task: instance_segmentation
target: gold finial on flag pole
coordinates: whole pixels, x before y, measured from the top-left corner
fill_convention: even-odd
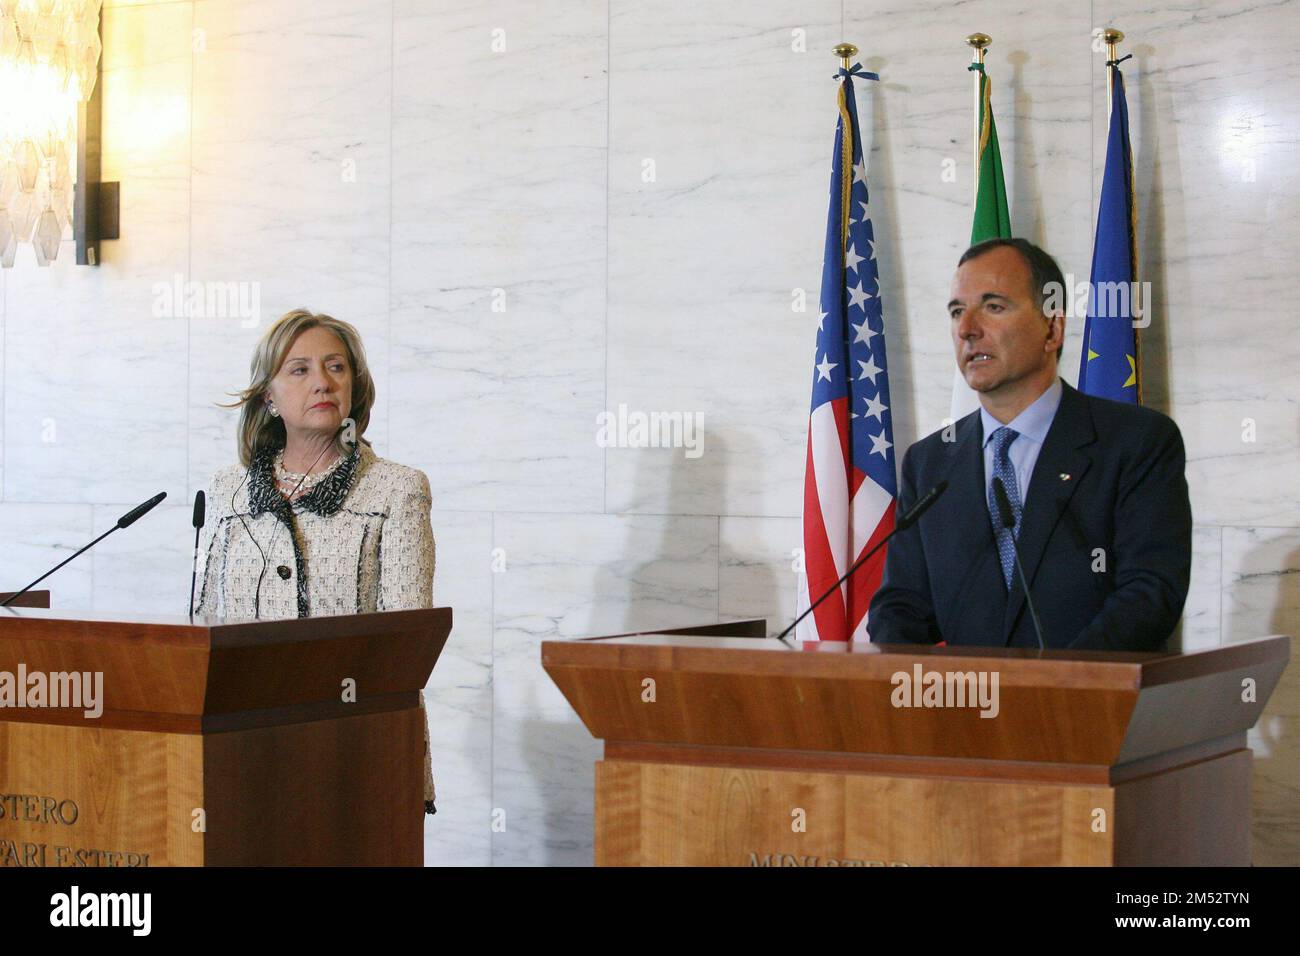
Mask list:
[[[1107,86],[1108,118],[1109,118],[1113,103],[1113,80],[1112,65],[1117,59],[1117,45],[1124,40],[1126,34],[1115,28],[1106,28],[1102,34],[1102,38],[1106,45],[1107,61]]]
[[[850,59],[855,56],[860,51],[854,44],[843,42],[836,45],[832,51],[834,55],[840,58],[842,68],[846,70],[850,69]]]
[[[981,72],[975,70],[973,78],[973,163],[972,210],[978,202],[981,129],[980,125],[981,105]],[[966,36],[965,41],[972,49],[972,63],[983,65],[985,61],[985,52],[993,40],[989,35],[977,32]]]
[[[1103,31],[1103,39],[1107,46],[1108,59],[1112,60],[1116,58],[1116,46],[1125,39],[1125,34],[1120,30],[1113,28],[1108,28]]]

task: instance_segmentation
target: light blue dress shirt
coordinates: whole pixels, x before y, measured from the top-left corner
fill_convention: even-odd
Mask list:
[[[1052,422],[1059,406],[1063,391],[1061,378],[1057,377],[1049,388],[1007,425],[1019,434],[1008,448],[1007,453],[1015,473],[1021,504],[1027,503],[1030,478]],[[992,484],[994,447],[991,441],[992,433],[1003,425],[981,406],[980,412],[983,429],[983,454],[985,485],[985,501],[989,500]]]

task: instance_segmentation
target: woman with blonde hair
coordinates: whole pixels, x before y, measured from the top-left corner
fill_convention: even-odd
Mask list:
[[[202,584],[195,614],[235,620],[305,617],[431,607],[435,549],[430,519],[431,490],[424,472],[376,456],[364,435],[375,399],[375,388],[357,330],[347,322],[299,308],[284,315],[268,329],[254,350],[249,385],[228,408],[241,408],[237,442],[239,463],[219,470],[209,481]],[[425,725],[425,812],[435,812],[426,716]]]

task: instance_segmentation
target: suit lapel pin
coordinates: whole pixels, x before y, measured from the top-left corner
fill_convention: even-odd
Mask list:
[[[1070,481],[1071,475],[1067,473],[1060,473],[1059,477],[1061,481]]]

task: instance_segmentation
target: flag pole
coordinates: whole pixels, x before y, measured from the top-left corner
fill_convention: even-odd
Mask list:
[[[973,71],[973,169],[972,210],[976,205],[978,200],[980,160],[981,117],[981,71]],[[985,61],[985,51],[992,41],[989,35],[982,33],[972,33],[966,37],[965,43],[973,49],[972,62],[982,66]]]
[[[1125,39],[1125,34],[1117,28],[1109,27],[1103,31],[1102,37],[1106,45],[1107,59],[1108,130],[1113,109],[1114,91],[1114,80],[1118,66],[1117,45]],[[1133,172],[1130,159],[1130,180],[1128,187],[1133,207],[1130,228],[1130,264],[1133,286],[1130,301],[1139,302],[1141,286],[1138,282],[1137,213],[1135,185],[1132,180]],[[1141,328],[1135,326],[1133,330],[1137,404],[1142,404],[1143,395],[1141,369]],[[1141,301],[1141,308],[1145,310],[1151,304]]]
[[[1113,106],[1113,76],[1114,64],[1117,59],[1117,45],[1124,40],[1125,34],[1120,30],[1113,28],[1106,28],[1103,33],[1103,39],[1106,45],[1107,57],[1107,86],[1108,122]]]

